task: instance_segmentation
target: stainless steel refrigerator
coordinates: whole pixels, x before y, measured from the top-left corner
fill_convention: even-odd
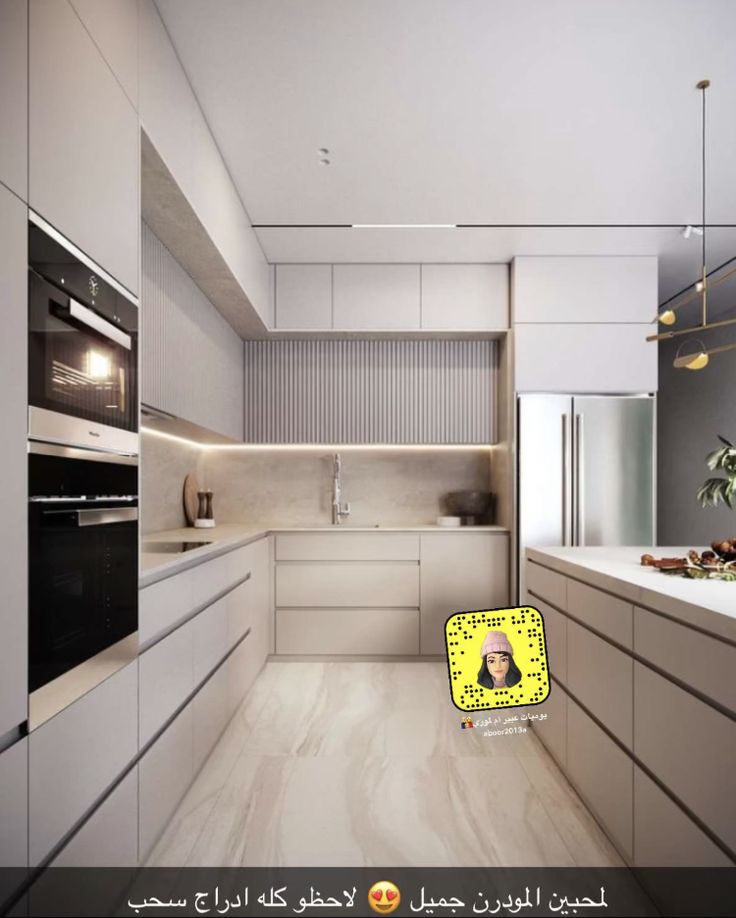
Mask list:
[[[524,561],[526,546],[655,545],[655,398],[651,396],[527,394],[518,397],[518,501],[517,534],[518,592],[522,603],[526,600],[524,581]]]

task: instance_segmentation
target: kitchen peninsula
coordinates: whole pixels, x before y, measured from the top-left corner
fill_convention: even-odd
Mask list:
[[[733,866],[736,851],[734,762],[736,758],[736,686],[732,676],[736,653],[736,583],[685,579],[639,565],[641,554],[662,555],[662,549],[632,547],[528,548],[526,557],[527,601],[543,613],[553,689],[544,705],[549,717],[534,729],[629,864],[637,866]],[[666,548],[666,555],[685,556],[688,549]]]

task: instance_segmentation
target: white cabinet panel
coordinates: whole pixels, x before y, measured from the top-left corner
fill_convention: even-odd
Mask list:
[[[421,268],[421,328],[429,330],[473,330],[482,331],[507,329],[509,324],[509,299],[508,266],[504,264],[423,264]]]
[[[52,867],[137,867],[138,845],[138,769],[136,765],[125,777],[62,850],[52,863]]]
[[[566,257],[562,256],[516,257],[513,262],[513,322],[518,323],[649,323],[657,313],[658,297],[657,256]]]
[[[568,697],[566,693],[557,682],[553,681],[547,698],[540,704],[533,707],[531,713],[548,715],[546,720],[535,720],[531,722],[534,732],[541,740],[544,745],[563,769],[567,766],[567,713]]]
[[[568,734],[567,757],[567,774],[584,800],[605,827],[608,835],[630,863],[633,855],[633,762],[572,699],[568,698],[567,713]]]
[[[280,264],[275,267],[275,310],[276,328],[281,329],[332,329],[332,266],[328,264]]]
[[[546,644],[546,654],[550,673],[563,683],[567,685],[567,628],[568,620],[566,616],[552,607],[540,600],[536,600],[530,604],[542,614]]]
[[[231,594],[228,594],[200,613],[192,622],[194,653],[194,686],[198,686],[216,666],[225,655],[227,648],[228,624],[228,602]]]
[[[0,754],[0,868],[20,868],[28,865],[28,741],[24,738]]]
[[[702,831],[641,769],[634,766],[634,848],[635,866],[640,867],[734,867],[733,862]]]
[[[658,385],[658,353],[656,344],[644,340],[652,333],[652,324],[539,324],[516,325],[514,332],[515,342],[515,375],[517,392],[620,393],[639,393],[656,392]]]
[[[29,739],[29,853],[31,866],[38,864],[95,802],[136,755],[138,748],[138,662],[135,660],[30,734]]]
[[[142,654],[139,659],[140,673],[140,746],[145,746],[190,694],[194,688],[193,665],[193,644],[194,622],[183,625]]]
[[[139,125],[136,111],[70,4],[56,0],[30,0],[29,31],[29,202],[31,207],[134,293],[138,291],[139,189]]]
[[[279,609],[276,614],[276,652],[280,654],[345,654],[416,655],[419,651],[419,614],[417,609],[350,609]]]
[[[440,654],[445,652],[444,628],[447,618],[454,612],[505,607],[509,599],[509,584],[508,535],[500,533],[422,533],[420,538],[421,550],[421,638],[421,654]]]
[[[568,581],[566,577],[557,572],[531,561],[526,561],[526,588],[535,594],[527,600],[533,604],[536,598],[540,597],[565,611],[567,607],[567,597]]]
[[[139,860],[144,863],[156,841],[171,817],[193,778],[193,705],[189,704],[178,716],[141,759],[139,764]]]
[[[138,0],[105,0],[104,5],[95,0],[71,0],[72,5],[97,45],[110,68],[126,93],[132,105],[137,109],[138,101]]]
[[[224,663],[210,678],[193,699],[193,726],[194,730],[193,747],[194,762],[193,769],[196,774],[210,753],[228,722],[229,716],[229,683],[228,664]]]
[[[344,532],[299,533],[277,534],[276,539],[276,561],[294,560],[303,561],[315,560],[320,561],[326,560],[339,561],[356,560],[363,561],[396,560],[419,560],[419,535],[415,533],[374,533]]]
[[[27,27],[28,6],[26,0],[0,0],[0,111],[2,115],[2,128],[0,132],[0,181],[11,189],[24,201],[28,199],[27,186],[28,114]],[[4,220],[0,219],[0,227],[4,226]]]
[[[633,641],[633,608],[631,603],[570,578],[567,587],[567,611],[571,615],[625,647],[631,649]]]
[[[2,415],[3,447],[2,469],[5,485],[0,493],[0,514],[4,522],[0,536],[0,582],[3,586],[0,611],[0,736],[20,724],[28,717],[27,644],[28,623],[27,600],[27,469],[28,459],[26,445],[27,423],[27,314],[27,208],[0,184],[0,302],[2,310],[3,331],[0,337],[0,411]],[[0,3],[0,27],[11,3]]]
[[[368,265],[334,265],[333,277],[334,328],[341,330],[387,330],[394,329],[411,330],[420,328],[420,270],[418,265],[372,264]]]
[[[276,603],[278,607],[340,607],[344,606],[363,607],[377,606],[396,607],[419,607],[419,565],[412,562],[334,562],[313,563],[289,562],[280,564],[276,567]]]
[[[228,659],[228,710],[230,715],[241,702],[264,666],[270,643],[270,630],[267,622],[261,622],[254,627],[246,638],[241,642]]]

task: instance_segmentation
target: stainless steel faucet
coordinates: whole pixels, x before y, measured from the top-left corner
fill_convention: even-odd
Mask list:
[[[343,505],[341,502],[341,492],[342,488],[341,481],[341,458],[339,453],[335,453],[333,459],[333,479],[332,502],[332,525],[339,525],[343,518],[348,516],[350,512],[350,505],[348,501]]]

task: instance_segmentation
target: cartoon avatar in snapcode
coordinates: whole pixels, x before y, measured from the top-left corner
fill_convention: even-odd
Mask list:
[[[513,649],[504,631],[489,631],[486,635],[481,648],[481,656],[483,661],[477,679],[478,684],[491,689],[500,689],[513,687],[521,680],[522,674],[513,658]]]

